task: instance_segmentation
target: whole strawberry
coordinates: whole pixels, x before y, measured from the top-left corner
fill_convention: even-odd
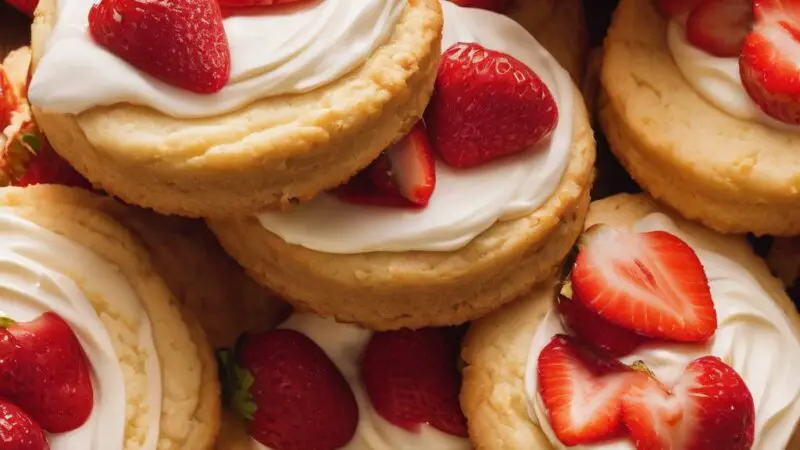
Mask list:
[[[507,54],[487,49],[476,43],[457,43],[444,52],[435,85],[435,90],[425,116],[434,148],[445,162],[454,167],[465,168],[481,165],[498,158],[531,149],[535,144],[548,137],[555,128],[558,120],[558,109],[552,94],[540,78],[525,64]]]
[[[340,448],[349,442],[354,435],[358,422],[358,407],[352,390],[339,370],[317,344],[305,335],[293,330],[280,329],[259,334],[244,336],[237,346],[234,357],[236,361],[227,361],[229,376],[236,383],[233,401],[235,410],[250,422],[251,435],[258,442],[274,450],[323,450]]]
[[[146,73],[167,83],[196,93],[213,93],[222,89],[229,80],[231,62],[229,45],[223,25],[220,7],[216,0],[180,0],[158,1],[134,0],[102,0],[91,8],[89,16],[89,31],[97,43],[127,62]]]
[[[0,447],[4,450],[49,450],[49,446],[45,434],[39,425],[34,422],[25,412],[12,403],[4,399],[0,399]]]
[[[74,430],[84,424],[90,415],[94,405],[90,366],[79,341],[67,323],[55,313],[47,312],[33,321],[16,323],[9,319],[3,319],[0,331],[0,396],[11,401],[26,411],[42,428],[51,433],[61,433]]]

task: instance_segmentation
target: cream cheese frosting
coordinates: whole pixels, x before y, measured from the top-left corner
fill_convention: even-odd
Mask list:
[[[338,368],[353,390],[359,409],[359,421],[355,436],[342,450],[415,450],[419,449],[442,450],[464,450],[472,448],[467,439],[453,436],[423,424],[419,433],[414,433],[394,425],[383,419],[373,408],[360,377],[360,360],[373,332],[350,324],[345,324],[311,314],[293,314],[280,328],[298,331],[307,336],[320,347]],[[267,447],[253,440],[253,450],[267,450]]]
[[[160,369],[149,320],[134,289],[113,265],[81,245],[14,214],[7,208],[0,208],[0,288],[3,292],[0,311],[16,321],[29,321],[48,311],[53,311],[68,322],[80,341],[91,365],[95,406],[85,425],[71,432],[48,436],[51,450],[122,450],[133,445],[140,450],[156,450],[158,442],[161,407],[161,387]],[[138,327],[138,335],[129,338],[139,344],[133,351],[147,355],[147,385],[140,387],[148,394],[136,405],[130,405],[126,396],[126,383],[122,367],[105,322],[108,318],[97,311],[87,297],[87,292],[113,304],[129,320]],[[130,413],[136,413],[136,430],[128,433]]]
[[[705,268],[718,317],[718,329],[714,337],[705,344],[678,344],[656,343],[643,346],[621,360],[627,364],[640,360],[645,362],[661,381],[669,385],[675,381],[689,362],[701,356],[712,355],[722,359],[739,373],[751,391],[756,409],[754,450],[777,450],[786,448],[800,417],[800,344],[800,338],[771,296],[749,272],[737,262],[711,250],[700,236],[681,227],[663,213],[653,213],[638,221],[633,231],[642,232],[659,230],[671,233],[683,239],[694,249]],[[562,449],[568,448],[558,441],[548,421],[545,407],[537,387],[537,368],[538,356],[554,335],[566,332],[556,312],[551,310],[540,325],[532,340],[525,377],[525,387],[531,418],[539,425],[555,448]],[[605,443],[571,447],[577,449],[634,450],[633,444],[627,438]]]
[[[374,207],[344,203],[331,195],[323,195],[288,212],[268,212],[257,216],[264,227],[287,242],[325,253],[352,254],[382,251],[398,252],[411,251],[452,251],[463,247],[498,221],[522,217],[534,211],[547,201],[559,184],[567,166],[572,142],[573,88],[570,76],[544,48],[520,25],[503,15],[476,8],[464,8],[445,0],[443,49],[459,42],[476,42],[488,48],[507,53],[517,58],[534,70],[550,89],[558,106],[560,119],[551,137],[533,149],[471,169],[455,169],[440,161],[436,161],[437,186],[427,208],[418,210]]]
[[[306,92],[333,82],[364,63],[375,50],[389,38],[404,10],[406,0],[315,0],[300,2],[296,5],[259,9],[223,19],[231,53],[231,76],[229,84],[216,94],[196,94],[166,84],[138,70],[94,42],[88,31],[88,13],[95,0],[57,0],[58,20],[47,42],[45,53],[33,77],[29,90],[29,98],[36,107],[55,112],[77,114],[93,107],[123,103],[148,106],[170,116],[181,118],[211,117],[230,112],[262,98]]]
[[[786,130],[800,131],[800,126],[791,125],[777,120],[764,113],[751,98],[743,86],[740,74],[739,59],[734,57],[718,57],[710,54],[692,45],[687,39],[685,27],[675,19],[668,23],[667,34],[667,43],[674,60],[681,73],[694,90],[710,103],[727,114],[743,120],[758,122],[777,129]]]

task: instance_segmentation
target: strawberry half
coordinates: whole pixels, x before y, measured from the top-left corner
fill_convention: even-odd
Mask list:
[[[584,234],[579,243],[580,249],[571,274],[571,280],[576,300],[588,309],[611,323],[648,337],[681,342],[700,342],[712,337],[717,328],[717,318],[707,278],[700,260],[690,246],[674,235],[660,231],[633,233],[602,225],[595,225]]]
[[[404,138],[387,149],[378,159],[348,182],[334,191],[340,199],[349,203],[393,207],[426,207],[432,195],[436,184],[434,157],[424,125],[419,121]]]
[[[751,0],[705,0],[696,6],[688,17],[686,24],[687,39],[690,43],[712,55],[720,57],[738,57],[744,45],[745,39],[753,24],[753,8]]]
[[[354,436],[358,422],[358,407],[352,390],[340,371],[317,344],[306,336],[294,330],[280,329],[259,334],[243,336],[235,350],[235,361],[226,361],[232,382],[236,383],[233,408],[244,418],[250,421],[251,434],[256,441],[272,449],[279,450],[334,449],[346,445]]]
[[[0,69],[0,134],[11,122],[11,114],[19,108],[19,101],[14,91],[13,86],[5,71],[1,66]]]
[[[15,405],[4,399],[0,399],[0,441],[3,450],[49,450],[49,446],[44,432],[39,425],[32,420],[25,412]]]
[[[549,421],[558,439],[566,446],[573,446],[601,441],[617,436],[622,428],[622,396],[630,386],[633,378],[643,375],[632,371],[616,360],[600,356],[583,347],[570,337],[556,334],[538,356],[538,390],[547,410]]]
[[[800,2],[785,0],[753,0],[756,21],[754,29],[747,37],[739,61],[740,73],[744,88],[755,103],[768,115],[787,124],[800,125],[800,79],[797,75],[800,71]]]
[[[209,94],[220,91],[227,83],[230,75],[231,59],[227,37],[223,25],[220,7],[216,0],[174,0],[168,1],[102,0],[91,8],[89,15],[89,30],[95,41],[112,53],[144,72],[167,83],[193,92]]]
[[[0,332],[0,374],[0,396],[11,401],[23,409],[43,428],[51,433],[62,433],[76,429],[84,424],[92,412],[94,400],[90,366],[80,343],[68,324],[55,313],[47,312],[32,321],[18,323],[6,318],[2,320]]]
[[[665,16],[669,18],[682,19],[686,17],[697,5],[705,0],[655,0],[655,4],[658,10]]]
[[[716,357],[706,356],[691,362],[675,386],[669,389],[649,376],[643,382],[635,383],[623,398],[623,420],[638,450],[674,449],[687,450],[707,450],[714,449],[737,450],[749,450],[754,442],[755,410],[752,395],[741,377],[729,366]]]
[[[562,287],[557,303],[557,309],[565,326],[575,334],[578,339],[595,349],[614,357],[622,357],[634,351],[646,338],[631,331],[613,324],[605,320],[596,313],[586,308],[578,301],[573,300],[574,294],[570,282],[566,281]]]
[[[460,344],[463,333],[462,328],[428,328],[417,330],[405,330],[375,333],[362,356],[362,375],[365,387],[374,408],[384,419],[397,426],[413,432],[419,432],[421,424],[427,424],[443,432],[460,437],[467,437],[466,420],[459,405],[460,377],[458,367]]]
[[[454,3],[464,7],[479,8],[493,11],[498,12],[502,12],[506,10],[510,4],[510,0],[450,0]]]
[[[555,128],[558,120],[558,109],[552,94],[540,78],[525,64],[509,55],[488,49],[474,43],[457,43],[444,52],[435,85],[435,90],[425,115],[435,150],[444,161],[453,167],[466,168],[482,165],[501,157],[532,149],[535,144],[548,137]]]

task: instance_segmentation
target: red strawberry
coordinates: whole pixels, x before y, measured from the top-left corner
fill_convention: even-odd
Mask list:
[[[754,6],[756,21],[754,29],[747,37],[739,60],[741,77],[744,87],[752,99],[765,113],[778,120],[789,124],[800,125],[800,79],[797,75],[800,71],[800,3],[788,0],[754,0]]]
[[[244,336],[237,346],[235,371],[238,391],[234,400],[234,407],[243,417],[251,421],[251,432],[254,439],[267,447],[278,450],[334,449],[342,447],[353,438],[358,422],[358,407],[352,390],[339,370],[318,345],[308,337],[296,331],[280,329],[259,334]]]
[[[467,437],[466,420],[459,405],[460,377],[458,370],[460,343],[463,329],[457,328],[427,328],[418,330],[405,330],[375,333],[368,345],[362,358],[362,375],[367,392],[374,408],[383,418],[399,427],[416,432],[423,423],[449,434],[462,437]]]
[[[655,0],[655,4],[658,10],[665,16],[669,18],[678,18],[678,19],[686,17],[698,4],[705,0]]]
[[[441,158],[451,166],[463,168],[481,165],[500,157],[531,149],[535,144],[548,137],[555,128],[558,118],[557,106],[548,88],[536,74],[524,64],[511,56],[471,43],[457,43],[444,52],[436,81],[434,94],[426,112],[426,119],[435,149]]]
[[[660,231],[633,233],[601,225],[592,227],[581,239],[579,252],[571,274],[572,287],[577,301],[609,322],[648,337],[683,342],[705,341],[716,332],[717,318],[706,275],[699,259],[690,246],[674,235]]]
[[[92,411],[94,395],[92,386],[90,366],[80,343],[68,324],[55,313],[47,312],[33,321],[16,323],[9,319],[4,319],[0,331],[0,381],[0,395],[22,408],[44,429],[52,433],[60,433],[74,430],[85,423]]]
[[[627,367],[615,360],[602,357],[580,346],[573,338],[557,334],[542,351],[538,358],[538,389],[547,410],[549,421],[558,439],[566,446],[571,446],[595,442],[611,438],[619,433],[622,423],[622,396],[629,387],[633,378],[644,375],[630,371]]]
[[[502,12],[506,10],[510,4],[510,0],[450,0],[463,7],[480,8],[490,10],[497,12]]]
[[[751,0],[705,0],[692,11],[687,20],[686,27],[687,39],[695,46],[715,56],[722,57],[738,57],[744,45],[745,39],[753,24],[753,9]]]
[[[407,136],[387,149],[383,154],[366,169],[357,175],[350,182],[334,191],[339,198],[350,203],[383,206],[406,207],[426,207],[432,195],[436,185],[434,158],[424,125],[420,122],[415,125]]]
[[[707,450],[714,449],[737,450],[750,450],[754,440],[755,411],[753,398],[746,384],[734,370],[716,357],[705,356],[690,363],[676,385],[670,391],[653,378],[647,377],[645,382],[634,384],[623,399],[623,420],[638,450]]]
[[[103,47],[142,71],[169,84],[198,93],[213,93],[222,89],[229,79],[231,62],[230,51],[219,5],[215,0],[174,0],[161,2],[137,0],[102,0],[92,8],[89,15],[89,29],[95,40]]]
[[[19,106],[19,102],[15,93],[12,85],[5,71],[1,66],[0,68],[0,134],[11,122],[11,115]]]
[[[568,280],[558,299],[557,308],[566,327],[570,329],[581,341],[594,348],[604,352],[610,356],[617,357],[625,356],[637,348],[646,338],[631,331],[613,324],[605,320],[593,311],[589,310],[578,301],[574,300]]]
[[[45,434],[39,425],[32,420],[26,413],[15,405],[3,399],[0,399],[0,443],[3,450],[49,450],[49,446]]]
[[[8,4],[30,17],[33,17],[34,12],[38,4],[38,0],[5,0]]]

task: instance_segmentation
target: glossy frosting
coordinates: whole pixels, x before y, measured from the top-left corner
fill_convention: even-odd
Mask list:
[[[211,95],[196,94],[170,86],[141,72],[95,43],[88,32],[88,13],[95,0],[57,0],[58,19],[30,86],[29,95],[33,105],[61,113],[78,113],[96,106],[126,103],[149,106],[168,115],[181,118],[211,117],[240,108],[258,99],[285,94],[305,92],[332,82],[364,63],[376,48],[388,39],[404,9],[405,0],[311,0],[289,7],[276,7],[227,18],[224,23],[230,45],[232,62],[231,81],[222,91]]]
[[[328,194],[288,212],[269,212],[258,216],[262,225],[289,243],[326,253],[352,254],[379,251],[452,251],[463,247],[499,220],[507,220],[527,215],[545,203],[557,187],[567,166],[572,140],[573,86],[569,75],[556,61],[523,27],[503,15],[479,9],[460,7],[446,0],[443,4],[445,20],[443,50],[458,42],[477,42],[488,48],[505,52],[521,60],[539,75],[553,93],[558,106],[560,119],[552,137],[537,148],[472,169],[454,169],[438,160],[436,164],[437,186],[427,208],[420,210],[385,208],[346,204]]]
[[[340,323],[311,314],[294,314],[280,327],[301,332],[318,344],[339,369],[352,388],[359,407],[359,421],[355,436],[342,450],[416,450],[420,449],[441,450],[465,450],[471,448],[468,440],[447,434],[424,424],[419,433],[413,433],[393,425],[380,417],[372,407],[364,386],[360,379],[360,358],[372,335],[371,331],[353,325]],[[265,450],[266,447],[253,440],[253,450]]]
[[[64,237],[17,216],[6,208],[0,208],[0,288],[3,292],[0,311],[17,321],[29,321],[48,311],[54,311],[68,322],[78,337],[89,359],[93,375],[95,406],[89,420],[80,428],[68,433],[49,436],[51,450],[122,450],[135,442],[137,449],[156,450],[158,440],[161,408],[161,381],[159,365],[149,321],[133,288],[114,266],[86,248]],[[114,309],[122,311],[128,323],[138,324],[138,336],[129,337],[138,341],[138,346],[130,350],[148,355],[147,370],[147,385],[137,388],[147,392],[140,405],[129,405],[126,395],[126,382],[121,364],[104,321],[87,298],[85,292],[91,292],[106,302],[114,301]],[[130,424],[125,416],[136,411],[136,425]]]
[[[667,31],[667,39],[668,45],[677,66],[686,80],[697,93],[719,109],[734,117],[745,120],[758,122],[774,128],[789,130],[800,131],[800,127],[781,122],[769,116],[760,109],[747,93],[743,86],[741,78],[738,58],[716,57],[694,46],[687,40],[684,26],[678,22],[673,20],[669,23]]]
[[[756,408],[756,420],[754,450],[780,450],[785,448],[800,417],[800,341],[800,337],[771,296],[749,272],[737,262],[711,250],[700,236],[680,227],[666,215],[654,213],[635,223],[635,232],[664,230],[682,238],[694,249],[706,270],[718,317],[719,326],[715,336],[708,343],[699,345],[671,344],[645,345],[622,360],[628,364],[640,360],[644,361],[664,383],[671,384],[691,360],[710,354],[719,357],[736,370],[744,380],[752,394]],[[557,313],[551,310],[538,328],[531,345],[525,381],[531,417],[542,429],[557,449],[565,448],[556,438],[548,422],[545,408],[537,387],[537,363],[540,352],[555,334],[565,332]],[[611,442],[570,448],[614,450],[633,450],[634,446],[628,439]]]

